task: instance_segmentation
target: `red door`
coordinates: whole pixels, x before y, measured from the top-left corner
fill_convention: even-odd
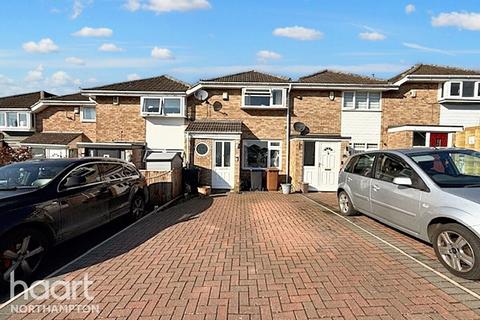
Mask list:
[[[447,147],[448,145],[448,133],[430,133],[430,147]]]

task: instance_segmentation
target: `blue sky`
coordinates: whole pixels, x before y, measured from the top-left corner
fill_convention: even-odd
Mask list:
[[[290,0],[92,0],[18,0],[4,1],[0,15],[1,44],[0,49],[0,96],[42,89],[59,94],[75,92],[78,88],[165,74],[193,83],[199,79],[251,69],[257,69],[294,78],[328,68],[381,77],[389,77],[418,62],[479,68],[480,46],[480,11],[477,0],[358,1]]]

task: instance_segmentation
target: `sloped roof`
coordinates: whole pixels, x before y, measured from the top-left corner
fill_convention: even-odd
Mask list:
[[[30,107],[40,100],[42,95],[42,91],[28,93],[4,97],[0,97],[0,108],[28,108]],[[43,92],[44,98],[54,97],[55,95],[47,92]]]
[[[480,76],[480,70],[465,69],[456,67],[444,66],[435,65],[427,64],[416,64],[407,70],[396,76],[390,79],[391,82],[395,82],[409,75],[442,75],[453,76],[472,75],[476,75]]]
[[[163,92],[182,92],[187,90],[191,86],[184,82],[175,79],[165,75],[162,76],[130,81],[123,82],[90,88],[82,89],[85,91],[94,91],[98,90],[115,91],[143,91],[156,92],[154,91]]]
[[[68,94],[69,95],[55,96],[44,99],[46,101],[80,101],[78,102],[86,101],[90,101],[89,97],[87,96],[82,95],[79,91],[78,93]]]
[[[267,73],[260,72],[253,70],[248,71],[219,77],[210,79],[202,79],[201,82],[231,82],[235,83],[242,82],[265,83],[285,83],[290,82],[290,78],[272,75]]]
[[[203,132],[208,133],[206,132],[225,133],[241,133],[242,129],[242,121],[236,120],[197,120],[192,122],[187,126],[186,131],[189,132]]]
[[[327,69],[322,71],[306,76],[299,78],[298,82],[303,83],[314,83],[337,84],[387,84],[386,80],[379,79],[350,73],[328,70]]]
[[[23,144],[38,144],[67,145],[74,140],[84,133],[56,132],[42,132],[40,133],[36,133],[32,136],[28,137],[21,142]]]

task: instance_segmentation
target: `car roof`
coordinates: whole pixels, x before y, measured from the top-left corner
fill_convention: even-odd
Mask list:
[[[40,163],[48,165],[49,164],[58,164],[66,166],[73,164],[81,164],[95,162],[110,162],[127,163],[120,159],[115,158],[93,157],[86,157],[84,158],[72,158],[50,159],[40,159],[28,160],[23,162],[13,163],[11,164],[18,164],[22,163],[33,164]]]
[[[432,152],[439,151],[441,152],[446,151],[470,151],[469,149],[461,148],[444,148],[422,147],[416,147],[418,148],[398,149],[387,149],[377,150],[367,151],[355,154],[353,156],[364,154],[388,153],[392,154],[403,155],[419,154]]]

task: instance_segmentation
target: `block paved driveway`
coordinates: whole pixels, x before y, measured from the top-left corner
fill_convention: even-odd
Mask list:
[[[480,305],[477,298],[432,272],[412,259],[299,194],[285,196],[277,193],[247,193],[194,199],[148,217],[98,248],[69,267],[58,278],[68,280],[81,279],[86,272],[94,283],[90,288],[94,301],[79,300],[75,303],[99,305],[100,314],[66,313],[15,315],[11,318],[52,319],[76,318],[157,319],[480,319]],[[430,247],[365,217],[356,217],[353,221],[432,267],[448,275],[435,260]],[[472,292],[480,293],[478,282],[461,281]],[[316,194],[308,194],[313,200],[326,202],[330,200]],[[47,305],[59,305],[60,301],[49,300],[40,302]]]

